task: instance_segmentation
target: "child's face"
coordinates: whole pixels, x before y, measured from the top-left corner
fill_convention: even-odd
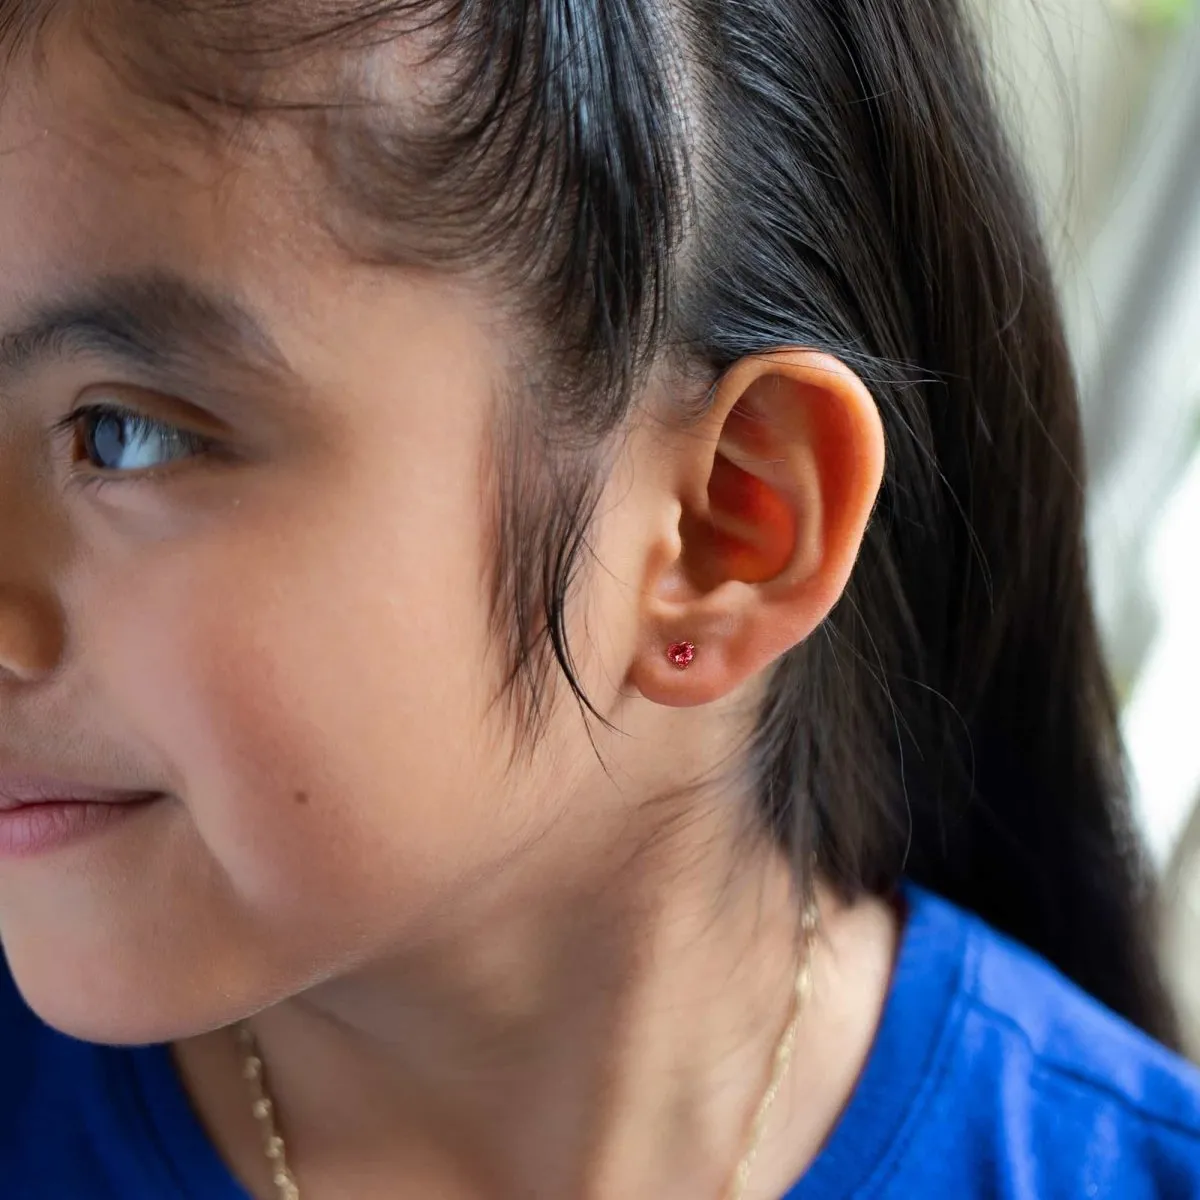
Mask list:
[[[0,861],[0,934],[22,988],[47,1018],[87,1037],[152,1040],[197,1031],[398,948],[413,953],[445,926],[471,920],[472,906],[527,886],[539,870],[583,871],[579,820],[604,780],[575,709],[563,705],[531,764],[511,760],[506,708],[494,703],[504,665],[489,636],[490,488],[482,473],[506,333],[481,292],[351,263],[305,220],[300,152],[255,129],[244,152],[216,160],[164,116],[151,123],[85,57],[58,56],[38,81],[15,72],[0,114],[0,319],[6,363],[0,379],[0,772],[41,773],[81,783],[166,795],[100,834],[42,855]],[[607,635],[583,679],[603,699],[617,694],[635,622],[617,548],[637,540],[611,505],[598,544],[611,572],[589,601]],[[112,415],[86,426],[108,464],[163,471],[92,480],[71,437],[48,432],[79,404],[115,406],[217,443],[213,456],[190,457],[195,445]],[[81,319],[64,337],[25,341],[6,336],[58,306]]]

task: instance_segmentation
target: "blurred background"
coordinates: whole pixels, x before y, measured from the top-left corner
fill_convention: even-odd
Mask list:
[[[1182,1004],[1189,1052],[1200,1057],[1200,0],[971,0],[981,23],[1001,103],[1031,175],[1059,279],[1083,397],[1091,489],[1090,528],[1097,606],[1122,704],[1139,823],[1164,884],[1167,908],[1162,947],[1168,974]]]

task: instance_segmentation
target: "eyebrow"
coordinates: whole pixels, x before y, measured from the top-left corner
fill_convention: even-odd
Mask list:
[[[143,274],[103,277],[75,293],[59,296],[40,306],[11,329],[0,334],[0,386],[48,363],[93,354],[160,376],[187,376],[218,365],[273,378],[292,374],[286,359],[261,320],[233,297],[219,293],[175,273],[159,271]]]

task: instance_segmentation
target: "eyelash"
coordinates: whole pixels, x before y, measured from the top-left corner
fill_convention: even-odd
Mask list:
[[[188,463],[213,458],[218,450],[217,443],[200,435],[188,432],[166,421],[159,420],[131,408],[115,404],[88,404],[75,409],[51,428],[56,437],[72,437],[71,485],[80,488],[99,489],[110,484],[152,481],[172,473]],[[188,452],[174,461],[155,467],[126,470],[107,470],[79,455],[84,422],[106,417],[116,419],[142,434],[154,431],[168,431],[176,442],[186,447]]]

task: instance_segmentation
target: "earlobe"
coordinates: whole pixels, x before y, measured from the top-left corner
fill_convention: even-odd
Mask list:
[[[647,698],[668,705],[704,704],[732,691],[816,630],[844,590],[864,536],[882,479],[884,448],[881,419],[868,389],[846,365],[828,355],[792,349],[740,361],[721,379],[703,436],[680,440],[681,517],[675,559],[654,571],[643,594],[644,648],[631,666],[630,683]]]

